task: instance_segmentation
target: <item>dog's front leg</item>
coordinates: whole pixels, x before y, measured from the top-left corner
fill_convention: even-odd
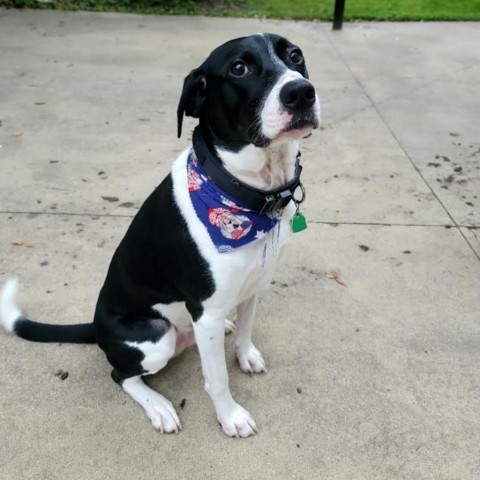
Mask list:
[[[247,373],[255,373],[266,372],[265,362],[261,354],[257,349],[252,342],[252,332],[257,302],[257,295],[254,295],[237,306],[236,331],[236,336],[235,340],[236,354],[241,370]]]
[[[229,436],[242,437],[247,437],[257,432],[255,421],[247,411],[234,401],[230,392],[226,365],[224,344],[225,326],[224,315],[217,315],[204,311],[201,317],[193,323],[195,336],[201,359],[202,368],[205,380],[205,389],[210,396],[214,404],[218,420],[221,424],[224,432]]]

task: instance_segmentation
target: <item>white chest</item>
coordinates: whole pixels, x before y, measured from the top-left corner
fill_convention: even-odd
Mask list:
[[[232,308],[253,295],[258,291],[268,287],[273,275],[275,267],[283,249],[291,235],[291,230],[289,220],[294,211],[293,205],[291,211],[285,212],[283,217],[276,227],[269,232],[266,237],[231,252],[216,255],[210,259],[212,272],[217,287],[217,291],[212,301],[224,301],[226,297],[230,297],[228,302],[232,304]]]
[[[271,280],[276,264],[281,252],[291,235],[290,221],[295,211],[294,205],[290,204],[284,210],[282,217],[277,225],[263,238],[231,251],[220,253],[213,244],[205,227],[198,218],[189,197],[185,164],[187,152],[183,153],[175,163],[172,169],[172,174],[175,198],[188,226],[189,231],[198,247],[199,251],[209,265],[215,285],[214,294],[204,302],[204,307],[212,309],[226,314],[240,303],[268,286]],[[190,319],[183,302],[167,305],[158,305],[154,307],[178,327],[184,327],[190,324]]]

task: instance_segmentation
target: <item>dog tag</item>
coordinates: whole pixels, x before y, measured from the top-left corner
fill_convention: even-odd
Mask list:
[[[291,224],[292,232],[295,233],[301,232],[307,228],[307,225],[305,217],[301,213],[297,212],[291,220]]]

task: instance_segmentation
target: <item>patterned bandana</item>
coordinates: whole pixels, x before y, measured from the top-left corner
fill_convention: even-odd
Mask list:
[[[239,204],[230,197],[205,174],[192,150],[188,157],[187,163],[188,185],[190,197],[195,211],[198,217],[207,229],[208,233],[218,252],[222,253],[227,252],[263,238],[278,224],[282,211],[277,211],[273,213],[261,214],[254,212]]]

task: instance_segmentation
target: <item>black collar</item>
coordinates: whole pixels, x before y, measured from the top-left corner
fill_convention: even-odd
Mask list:
[[[296,161],[294,179],[281,187],[274,190],[266,191],[250,186],[231,175],[224,167],[220,159],[215,152],[213,147],[209,148],[199,126],[194,129],[192,141],[195,154],[204,171],[212,180],[216,184],[228,194],[237,199],[244,205],[251,210],[260,214],[265,214],[281,210],[294,198],[295,190],[300,186],[304,192],[300,179],[302,168],[299,162],[300,152],[298,152]]]

